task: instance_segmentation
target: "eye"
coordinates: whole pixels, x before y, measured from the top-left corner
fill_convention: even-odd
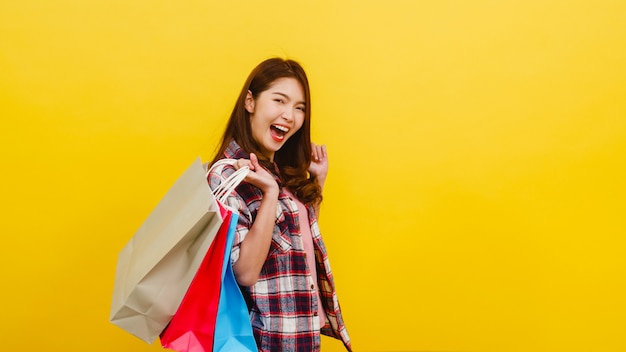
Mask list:
[[[275,98],[274,101],[280,103],[284,103],[283,99],[277,98]]]
[[[306,108],[303,106],[300,106],[296,107],[296,109],[301,111],[304,112],[306,111]]]

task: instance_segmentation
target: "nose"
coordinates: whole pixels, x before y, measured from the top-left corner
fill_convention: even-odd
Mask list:
[[[293,121],[293,116],[294,114],[292,110],[290,109],[285,109],[285,111],[283,111],[282,116],[283,119],[289,122]]]

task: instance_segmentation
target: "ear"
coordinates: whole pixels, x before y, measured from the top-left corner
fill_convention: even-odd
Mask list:
[[[244,106],[246,110],[250,113],[254,113],[255,102],[254,99],[250,90],[248,90],[244,103]]]

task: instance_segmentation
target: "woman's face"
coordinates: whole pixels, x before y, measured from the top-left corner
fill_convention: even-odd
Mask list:
[[[279,78],[272,83],[267,90],[261,92],[255,100],[249,90],[245,103],[245,108],[250,114],[250,120],[253,138],[260,147],[263,155],[273,161],[275,152],[279,150],[289,138],[299,130],[304,122],[306,107],[303,90],[299,82],[294,78]]]

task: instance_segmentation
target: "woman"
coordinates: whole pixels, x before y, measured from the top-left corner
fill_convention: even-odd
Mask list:
[[[296,61],[273,58],[262,62],[251,72],[236,102],[214,162],[223,158],[238,159],[236,166],[226,169],[220,174],[209,174],[209,181],[213,188],[240,167],[249,166],[252,172],[228,199],[228,204],[240,213],[232,254],[233,270],[248,304],[253,331],[260,351],[320,351],[320,333],[342,340],[347,349],[351,351],[350,340],[344,325],[337,299],[327,255],[317,224],[323,187],[328,170],[328,160],[325,147],[312,144],[310,140],[310,97],[308,80],[302,67]]]

